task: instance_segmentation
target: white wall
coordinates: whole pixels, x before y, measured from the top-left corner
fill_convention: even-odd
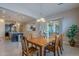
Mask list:
[[[68,28],[69,27],[73,24],[77,24],[79,27],[79,22],[78,24],[79,20],[79,8],[76,8],[65,12],[59,13],[51,16],[50,19],[53,20],[56,18],[62,18],[62,32],[66,32]]]
[[[2,42],[5,34],[5,24],[4,20],[0,19],[0,42],[2,39]]]

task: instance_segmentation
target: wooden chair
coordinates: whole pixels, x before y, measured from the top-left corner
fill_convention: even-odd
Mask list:
[[[53,45],[47,45],[45,49],[45,53],[46,55],[46,50],[48,50],[54,53],[54,57],[56,54],[57,53],[59,57],[59,48],[58,44],[59,46],[59,41],[56,35],[55,37],[55,44]]]
[[[32,33],[28,33],[26,36],[26,38],[30,40],[31,38],[32,40]]]
[[[55,33],[54,33],[49,37],[52,38],[56,39],[57,34]],[[55,42],[51,42],[48,44],[54,46],[55,44]]]
[[[29,47],[28,45],[28,41],[26,39],[22,39],[22,56],[25,56],[23,55],[28,56],[33,56],[34,53],[37,53],[38,56],[38,49],[34,47]]]
[[[65,35],[61,34],[60,34],[58,38],[59,40],[59,48],[62,55],[62,51],[64,50],[63,47],[63,36]]]

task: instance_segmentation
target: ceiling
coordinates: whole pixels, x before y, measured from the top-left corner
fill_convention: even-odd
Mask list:
[[[24,14],[13,11],[2,7],[0,7],[0,19],[3,19],[7,22],[23,22],[24,23],[29,22],[33,20],[34,20],[36,19],[27,15],[24,15]]]
[[[55,3],[1,3],[0,6],[1,7],[12,10],[13,11],[15,11],[21,13],[25,15],[30,16],[34,18],[47,17],[51,15],[53,15],[57,13],[58,13],[69,10],[73,8],[75,8],[79,7],[79,4],[77,3],[65,3],[61,4]],[[41,12],[41,16],[40,14]]]

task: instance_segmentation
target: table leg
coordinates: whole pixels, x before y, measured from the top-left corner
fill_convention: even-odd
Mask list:
[[[44,47],[40,47],[40,56],[44,56]]]

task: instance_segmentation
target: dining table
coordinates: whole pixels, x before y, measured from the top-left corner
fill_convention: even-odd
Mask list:
[[[53,37],[47,38],[47,39],[39,37],[36,38],[28,39],[27,38],[27,42],[37,46],[41,49],[39,49],[40,53],[40,56],[44,56],[45,54],[44,55],[45,47],[51,42],[55,42],[55,38]]]

